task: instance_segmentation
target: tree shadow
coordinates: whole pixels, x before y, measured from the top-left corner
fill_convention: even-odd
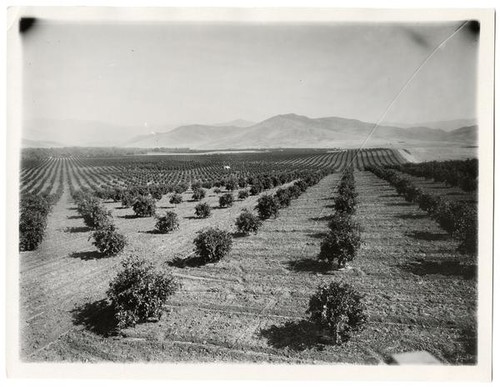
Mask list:
[[[331,215],[327,215],[319,217],[315,217],[309,218],[309,220],[316,221],[328,221],[332,219],[333,215],[329,214]]]
[[[411,238],[419,240],[432,241],[442,241],[449,240],[450,236],[448,234],[442,233],[435,233],[424,231],[413,231],[411,232],[405,233],[405,235]]]
[[[260,336],[266,338],[269,345],[277,349],[289,348],[295,351],[302,351],[310,348],[321,347],[326,343],[324,339],[322,341],[320,333],[316,325],[306,320],[302,320],[298,321],[289,321],[280,326],[273,325],[260,331]]]
[[[146,231],[138,231],[138,233],[148,234],[159,235],[163,235],[166,233],[162,233],[157,230],[148,230]]]
[[[189,267],[200,267],[205,265],[206,263],[201,257],[197,256],[188,256],[190,257],[183,258],[179,257],[175,257],[172,261],[167,262],[168,266],[180,268]]]
[[[95,302],[90,302],[75,308],[71,311],[73,324],[76,325],[81,325],[89,331],[101,336],[107,337],[115,335],[118,333],[117,324],[113,308],[107,300],[103,299]]]
[[[305,234],[309,237],[317,239],[321,239],[325,238],[328,234],[325,232],[317,232],[315,233]]]
[[[128,207],[121,205],[114,208],[120,210],[131,208],[132,207]]]
[[[67,209],[73,211],[75,211],[79,208],[77,207],[68,207]]]
[[[418,260],[413,262],[407,263],[400,265],[401,268],[414,274],[419,276],[432,275],[454,276],[461,277],[467,280],[473,279],[477,277],[477,265],[473,264],[462,263],[456,260],[434,261]]]
[[[129,214],[125,215],[117,216],[119,218],[128,219],[132,219],[143,218],[139,216],[134,214]]]
[[[72,216],[67,216],[67,219],[78,219],[83,218],[79,215],[70,215]]]
[[[199,217],[195,216],[185,216],[184,219],[192,220],[195,219],[200,219]]]
[[[288,269],[297,272],[317,272],[324,273],[328,272],[332,270],[332,266],[329,262],[320,261],[312,259],[302,258],[304,259],[289,261],[287,263]]]
[[[231,233],[232,238],[242,238],[246,237],[250,235],[249,233],[239,232],[236,231],[236,232]]]
[[[414,203],[406,202],[397,202],[395,203],[384,203],[385,206],[394,207],[406,207],[414,205],[412,204]]]
[[[87,232],[93,230],[89,227],[85,226],[81,226],[77,227],[66,227],[64,230],[64,232],[73,233],[78,233]]]
[[[428,217],[428,215],[424,214],[398,214],[400,215],[395,215],[396,218],[407,220],[408,219],[423,219]]]
[[[99,259],[105,257],[105,255],[96,250],[93,251],[75,252],[74,252],[70,254],[71,259],[72,258],[77,258],[85,261],[90,260]]]

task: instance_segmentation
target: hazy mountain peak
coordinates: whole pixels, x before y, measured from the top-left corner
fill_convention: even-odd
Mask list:
[[[215,124],[212,126],[228,126],[239,127],[244,128],[242,127],[247,127],[257,124],[254,122],[242,119],[236,119],[231,121],[220,123]]]

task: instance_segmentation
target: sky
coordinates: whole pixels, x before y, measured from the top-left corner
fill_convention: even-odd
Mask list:
[[[113,24],[52,22],[41,19],[23,37],[23,118],[27,120],[48,119],[71,119],[97,121],[119,125],[150,125],[200,123],[209,124],[241,119],[257,122],[278,114],[295,113],[315,118],[333,116],[376,122],[386,113],[383,122],[412,123],[469,118],[475,118],[477,49],[478,41],[466,27],[455,35],[423,65],[406,89],[387,112],[388,107],[415,71],[437,46],[457,29],[459,22],[426,24],[343,23],[317,24],[258,24],[119,23]]]

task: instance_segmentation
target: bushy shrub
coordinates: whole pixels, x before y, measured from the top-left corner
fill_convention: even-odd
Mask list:
[[[291,199],[296,199],[300,196],[302,192],[300,188],[296,185],[293,185],[287,188],[288,194],[289,195]]]
[[[175,193],[180,194],[184,192],[188,189],[188,185],[185,183],[180,183],[175,186],[174,187],[173,189]]]
[[[198,181],[196,181],[191,184],[191,188],[193,191],[193,192],[197,190],[202,188],[202,182]]]
[[[308,185],[305,181],[301,179],[293,184],[299,188],[301,192],[305,192],[307,190],[308,186]]]
[[[137,216],[141,217],[154,216],[156,211],[156,205],[155,201],[152,197],[146,196],[140,196],[136,198],[136,199],[133,205],[133,209],[136,215]]]
[[[77,210],[79,214],[83,216],[85,214],[91,212],[93,208],[98,207],[101,203],[101,201],[96,197],[92,195],[85,193],[84,194],[76,195],[77,199],[75,199],[77,206]]]
[[[239,188],[246,188],[248,183],[247,182],[246,178],[242,177],[241,177],[239,178],[238,179],[238,184]]]
[[[93,232],[92,236],[94,240],[93,244],[97,247],[101,254],[105,256],[112,256],[117,254],[122,251],[126,244],[126,240],[123,235],[116,231],[114,224],[110,224],[102,228],[97,230]]]
[[[181,195],[179,194],[173,194],[170,199],[169,202],[170,204],[174,204],[174,205],[182,203],[183,200]]]
[[[270,195],[262,195],[258,200],[258,202],[255,208],[257,209],[260,218],[263,220],[269,219],[272,216],[277,217],[279,210],[279,204],[276,198]]]
[[[331,232],[338,233],[344,232],[347,230],[356,230],[356,233],[360,234],[361,230],[360,226],[353,218],[353,217],[348,214],[344,213],[337,213],[339,212],[333,214],[329,222],[328,221],[328,226]]]
[[[280,207],[282,208],[287,207],[290,205],[291,201],[291,197],[289,193],[288,189],[284,189],[280,188],[276,191],[275,196],[276,198]]]
[[[246,190],[240,190],[238,193],[238,199],[243,200],[244,200],[249,197],[249,192]]]
[[[353,332],[357,332],[362,330],[367,318],[365,305],[362,300],[362,296],[350,285],[333,282],[328,285],[324,285],[320,286],[316,293],[310,298],[309,307],[306,313],[310,315],[308,319],[323,329],[327,331],[337,345],[349,340]]]
[[[403,193],[403,195],[406,201],[411,202],[418,202],[423,194],[423,192],[420,188],[416,187],[412,184],[413,185],[408,186],[407,190]]]
[[[356,206],[357,202],[355,198],[351,196],[338,196],[335,198],[335,202],[334,207],[337,212],[341,212],[349,214],[354,214],[356,210]]]
[[[248,234],[251,232],[257,233],[257,232],[260,227],[262,223],[260,219],[256,216],[252,214],[245,209],[241,213],[236,220],[236,225],[238,232],[244,234]]]
[[[226,190],[231,191],[232,191],[238,188],[238,181],[232,178],[228,180],[227,179],[225,186]]]
[[[251,186],[250,191],[250,195],[255,196],[253,195],[257,195],[260,193],[265,189],[260,181],[257,181]]]
[[[155,229],[160,233],[167,233],[175,230],[179,228],[179,223],[177,214],[173,212],[169,211],[167,211],[164,216],[158,217],[156,222]]]
[[[51,203],[47,197],[32,194],[22,195],[20,202],[19,236],[19,247],[21,251],[28,251],[35,250],[43,240],[44,235],[47,223],[47,217],[51,208]]]
[[[226,193],[219,198],[219,206],[222,207],[229,207],[233,205],[234,199],[233,195],[229,193]]]
[[[438,198],[432,195],[428,194],[421,194],[418,202],[419,208],[431,214],[435,212],[438,206],[439,202]]]
[[[111,212],[102,206],[103,205],[97,204],[83,212],[82,215],[85,224],[89,227],[95,229],[99,229],[104,227],[112,223],[112,217]]]
[[[118,329],[134,326],[138,323],[147,321],[151,319],[158,320],[164,311],[167,299],[175,292],[178,287],[171,275],[165,272],[156,270],[152,263],[136,257],[126,258],[122,263],[123,268],[111,282],[108,290],[106,294],[110,300],[117,322]]]
[[[209,189],[213,187],[213,182],[211,181],[205,181],[202,183],[202,187],[206,189]]]
[[[47,216],[43,213],[31,210],[25,210],[21,212],[19,224],[19,234],[20,238],[19,243],[19,247],[20,251],[30,251],[34,250],[39,246],[43,239],[47,223]]]
[[[361,234],[359,228],[354,228],[350,229],[345,229],[335,232],[330,231],[324,239],[321,244],[319,256],[318,255],[319,260],[328,261],[331,265],[336,260],[339,267],[344,267],[348,261],[352,261],[355,257],[356,253],[360,246],[361,242]]]
[[[201,188],[197,188],[193,191],[192,200],[198,201],[204,198],[205,198],[206,194],[205,190]]]
[[[200,232],[194,240],[195,250],[196,254],[206,263],[219,261],[222,258],[231,250],[232,244],[232,240],[231,236],[228,232],[215,228],[210,228]]]
[[[149,191],[152,198],[158,201],[162,199],[163,194],[162,190],[157,187],[150,187]]]
[[[122,193],[121,198],[121,203],[123,207],[127,208],[131,207],[134,203],[135,198],[130,192],[126,191]]]
[[[198,217],[202,218],[206,218],[210,216],[211,214],[211,208],[209,204],[207,203],[200,203],[195,206],[195,215]]]

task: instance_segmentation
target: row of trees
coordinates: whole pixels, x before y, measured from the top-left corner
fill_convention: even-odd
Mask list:
[[[367,318],[366,309],[361,296],[351,285],[339,282],[333,282],[328,285],[322,285],[310,300],[307,312],[310,316],[310,320],[326,331],[334,340],[335,344],[340,344],[348,340],[354,332],[362,331]],[[353,166],[345,170],[337,187],[337,194],[335,198],[335,212],[328,224],[329,232],[322,242],[318,259],[322,261],[328,261],[332,266],[336,259],[338,268],[344,268],[347,263],[354,259],[361,244],[361,230],[359,224],[352,218],[356,211],[358,193],[356,191]]]
[[[94,240],[94,244],[103,256],[112,256],[121,252],[124,248],[126,244],[126,240],[123,234],[119,233],[116,229],[111,212],[105,208],[101,201],[96,197],[88,193],[78,192],[72,197],[77,205],[77,211],[82,217],[86,225],[93,230],[92,236]]]
[[[345,267],[347,263],[353,260],[361,244],[361,230],[359,225],[352,217],[356,210],[357,200],[358,195],[355,188],[355,184],[353,168],[349,168],[344,172],[338,185],[337,194],[335,198],[335,212],[328,224],[329,229],[328,233],[322,242],[318,259],[322,261],[326,261],[332,264],[336,260],[339,268]]]
[[[468,159],[466,160],[434,161],[413,164],[413,163],[392,166],[393,169],[419,177],[423,177],[427,179],[433,179],[437,182],[443,182],[451,186],[457,186],[468,192],[477,190],[478,166],[478,159]]]
[[[47,219],[49,214],[55,203],[60,199],[63,189],[61,184],[56,193],[51,195],[49,194],[31,194],[29,193],[21,195],[20,202],[19,237],[19,247],[20,251],[29,251],[36,250],[44,238],[47,225]]]
[[[401,176],[394,170],[380,167],[371,167],[367,169],[379,177],[387,181],[394,186],[399,195],[402,195],[406,201],[416,203],[421,209],[425,211],[448,233],[459,241],[458,251],[465,254],[473,255],[477,255],[478,222],[477,215],[477,204],[473,203],[450,201],[436,195],[425,193],[408,179]]]

